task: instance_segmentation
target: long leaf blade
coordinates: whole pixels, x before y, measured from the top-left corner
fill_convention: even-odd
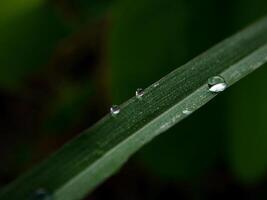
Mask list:
[[[2,190],[0,194],[0,199],[27,199],[32,196],[38,188],[44,188],[48,191],[53,194],[54,199],[62,199],[67,200],[80,199],[111,175],[136,151],[155,137],[188,116],[185,110],[193,112],[205,104],[217,95],[208,91],[207,80],[210,76],[219,75],[224,77],[229,86],[236,82],[267,62],[267,18],[264,18],[255,24],[230,38],[225,40],[201,55],[184,65],[180,67],[145,90],[145,95],[140,99],[134,97],[121,106],[121,112],[116,116],[108,115],[91,128],[85,131],[78,137],[63,147],[49,159]]]

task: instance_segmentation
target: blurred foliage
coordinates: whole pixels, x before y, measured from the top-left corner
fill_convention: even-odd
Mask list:
[[[1,46],[0,59],[0,87],[5,88],[18,87],[26,76],[36,70],[47,62],[52,51],[56,44],[55,43],[66,34],[67,29],[59,20],[51,8],[47,6],[43,0],[35,0],[20,1],[12,0],[10,1],[4,1],[1,5],[2,12],[0,12],[0,30],[1,34],[0,41]]]
[[[74,1],[74,4],[79,8],[79,12],[84,19],[89,20],[87,19],[97,18],[101,18],[103,15],[103,13],[108,12],[108,11],[112,4],[115,0],[100,0],[102,1],[96,0],[90,0],[92,1],[84,0],[77,0],[79,1]]]
[[[68,23],[71,23],[77,29],[80,25],[89,24],[102,19],[106,17],[107,13],[109,13],[111,7],[116,0],[63,0],[50,0],[60,11],[61,14],[67,19]]]
[[[249,182],[256,182],[266,177],[267,161],[267,147],[266,143],[267,139],[267,126],[266,122],[267,104],[267,94],[264,86],[267,84],[266,76],[267,70],[266,65],[258,71],[247,78],[242,82],[234,87],[228,97],[228,105],[229,109],[227,118],[228,120],[228,131],[229,145],[228,154],[230,162],[235,174],[244,181]]]
[[[226,99],[227,103],[227,125],[227,140],[228,142],[226,146],[227,158],[230,163],[230,167],[235,175],[242,181],[246,183],[255,183],[266,180],[267,174],[267,139],[266,110],[267,94],[263,86],[267,84],[267,79],[263,77],[266,73],[266,65],[259,70],[241,82],[232,89]],[[253,21],[267,13],[267,2],[263,0],[252,1],[248,0],[243,1],[237,0],[233,6],[234,13],[233,26],[237,27],[241,27]]]
[[[85,86],[75,85],[73,83],[70,85],[65,84],[59,92],[57,100],[52,102],[50,113],[47,115],[49,116],[44,125],[44,129],[49,133],[56,133],[65,132],[71,129],[75,120],[80,121],[84,116],[84,106],[88,100],[92,95],[92,87],[90,83],[85,83]]]
[[[105,57],[104,53],[105,21],[96,17],[92,14],[87,26],[80,16],[74,19],[64,14],[68,12],[69,1],[59,3],[55,1],[35,0],[20,1],[12,0],[0,2],[0,42],[1,46],[0,63],[0,99],[3,109],[0,117],[1,125],[0,155],[2,162],[7,164],[0,167],[1,173],[0,185],[4,179],[12,179],[18,174],[44,158],[76,134],[87,127],[101,117],[105,108],[105,100],[99,100],[98,96],[105,96],[105,90],[99,90],[95,88],[104,88],[103,79],[94,77],[102,76]],[[94,2],[88,1],[88,6]],[[78,12],[79,6],[74,10]]]

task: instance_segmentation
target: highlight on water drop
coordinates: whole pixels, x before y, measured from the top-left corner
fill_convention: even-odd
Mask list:
[[[112,105],[110,109],[110,114],[111,112],[112,116],[115,116],[119,114],[120,112],[120,107],[117,105]]]
[[[214,93],[218,93],[223,91],[227,88],[227,84],[224,79],[223,77],[219,76],[214,76],[208,79],[208,81],[209,91]]]

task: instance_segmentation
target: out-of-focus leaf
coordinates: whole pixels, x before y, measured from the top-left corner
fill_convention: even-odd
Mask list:
[[[110,8],[112,4],[115,0],[89,0],[91,1],[85,0],[78,0],[74,2],[80,7],[80,14],[81,14],[83,18],[88,19],[92,19],[92,17],[97,18],[103,15],[103,13],[106,13],[109,8]]]
[[[55,0],[54,2],[60,9],[63,13],[66,18],[75,25],[80,25],[89,24],[96,21],[104,19],[107,15],[109,13],[110,9],[116,0],[74,0],[76,1],[70,0],[65,0],[63,1],[59,0]]]
[[[68,32],[66,27],[55,14],[52,8],[43,0],[29,0],[25,1],[15,0],[9,1],[1,1],[0,6],[1,11],[0,14],[0,71],[0,87],[17,87],[25,77],[47,63],[55,47],[61,38]]]
[[[242,27],[248,23],[249,22],[254,21],[263,16],[266,15],[267,9],[267,2],[264,0],[253,0],[255,1],[247,0],[233,0],[235,1],[231,1],[233,16],[231,19],[231,24],[235,26],[238,29]]]
[[[65,132],[70,129],[74,125],[80,121],[81,121],[83,116],[85,115],[86,109],[85,109],[88,104],[93,91],[92,84],[88,82],[84,82],[82,85],[78,84],[75,85],[74,83],[61,86],[61,90],[59,92],[58,97],[56,101],[51,103],[53,104],[50,107],[48,118],[45,122],[44,127],[45,131],[55,134]]]
[[[228,133],[227,141],[230,143],[226,146],[228,159],[231,168],[238,179],[248,183],[255,182],[262,180],[267,174],[267,120],[266,116],[267,112],[267,93],[265,88],[267,84],[266,76],[267,72],[266,66],[263,66],[258,72],[247,78],[230,90],[232,91],[225,100],[228,102],[228,114],[227,119],[229,124],[227,133]],[[267,13],[267,1],[263,0],[257,0],[253,1],[247,0],[237,0],[233,2],[233,10],[235,14],[231,22],[234,27],[239,28],[251,21],[255,20]]]
[[[266,89],[267,81],[266,77],[267,71],[267,66],[265,66],[250,77],[246,79],[232,89],[232,91],[229,97],[229,137],[229,147],[228,151],[232,168],[237,176],[242,180],[249,182],[254,182],[262,179],[267,172],[267,120],[266,116],[267,112],[267,94]]]

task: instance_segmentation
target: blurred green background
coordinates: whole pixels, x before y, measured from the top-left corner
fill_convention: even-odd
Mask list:
[[[120,104],[132,96],[137,88],[145,88],[165,75],[220,41],[267,14],[267,0],[261,0],[83,0],[1,0],[0,5],[0,101],[1,105],[0,126],[0,188],[45,158],[84,129],[90,126],[107,113],[111,104]],[[122,170],[101,186],[86,199],[149,199],[154,200],[170,198],[179,199],[267,199],[267,100],[266,79],[267,65],[263,67],[231,88],[178,125],[160,136],[141,150],[124,166]]]

